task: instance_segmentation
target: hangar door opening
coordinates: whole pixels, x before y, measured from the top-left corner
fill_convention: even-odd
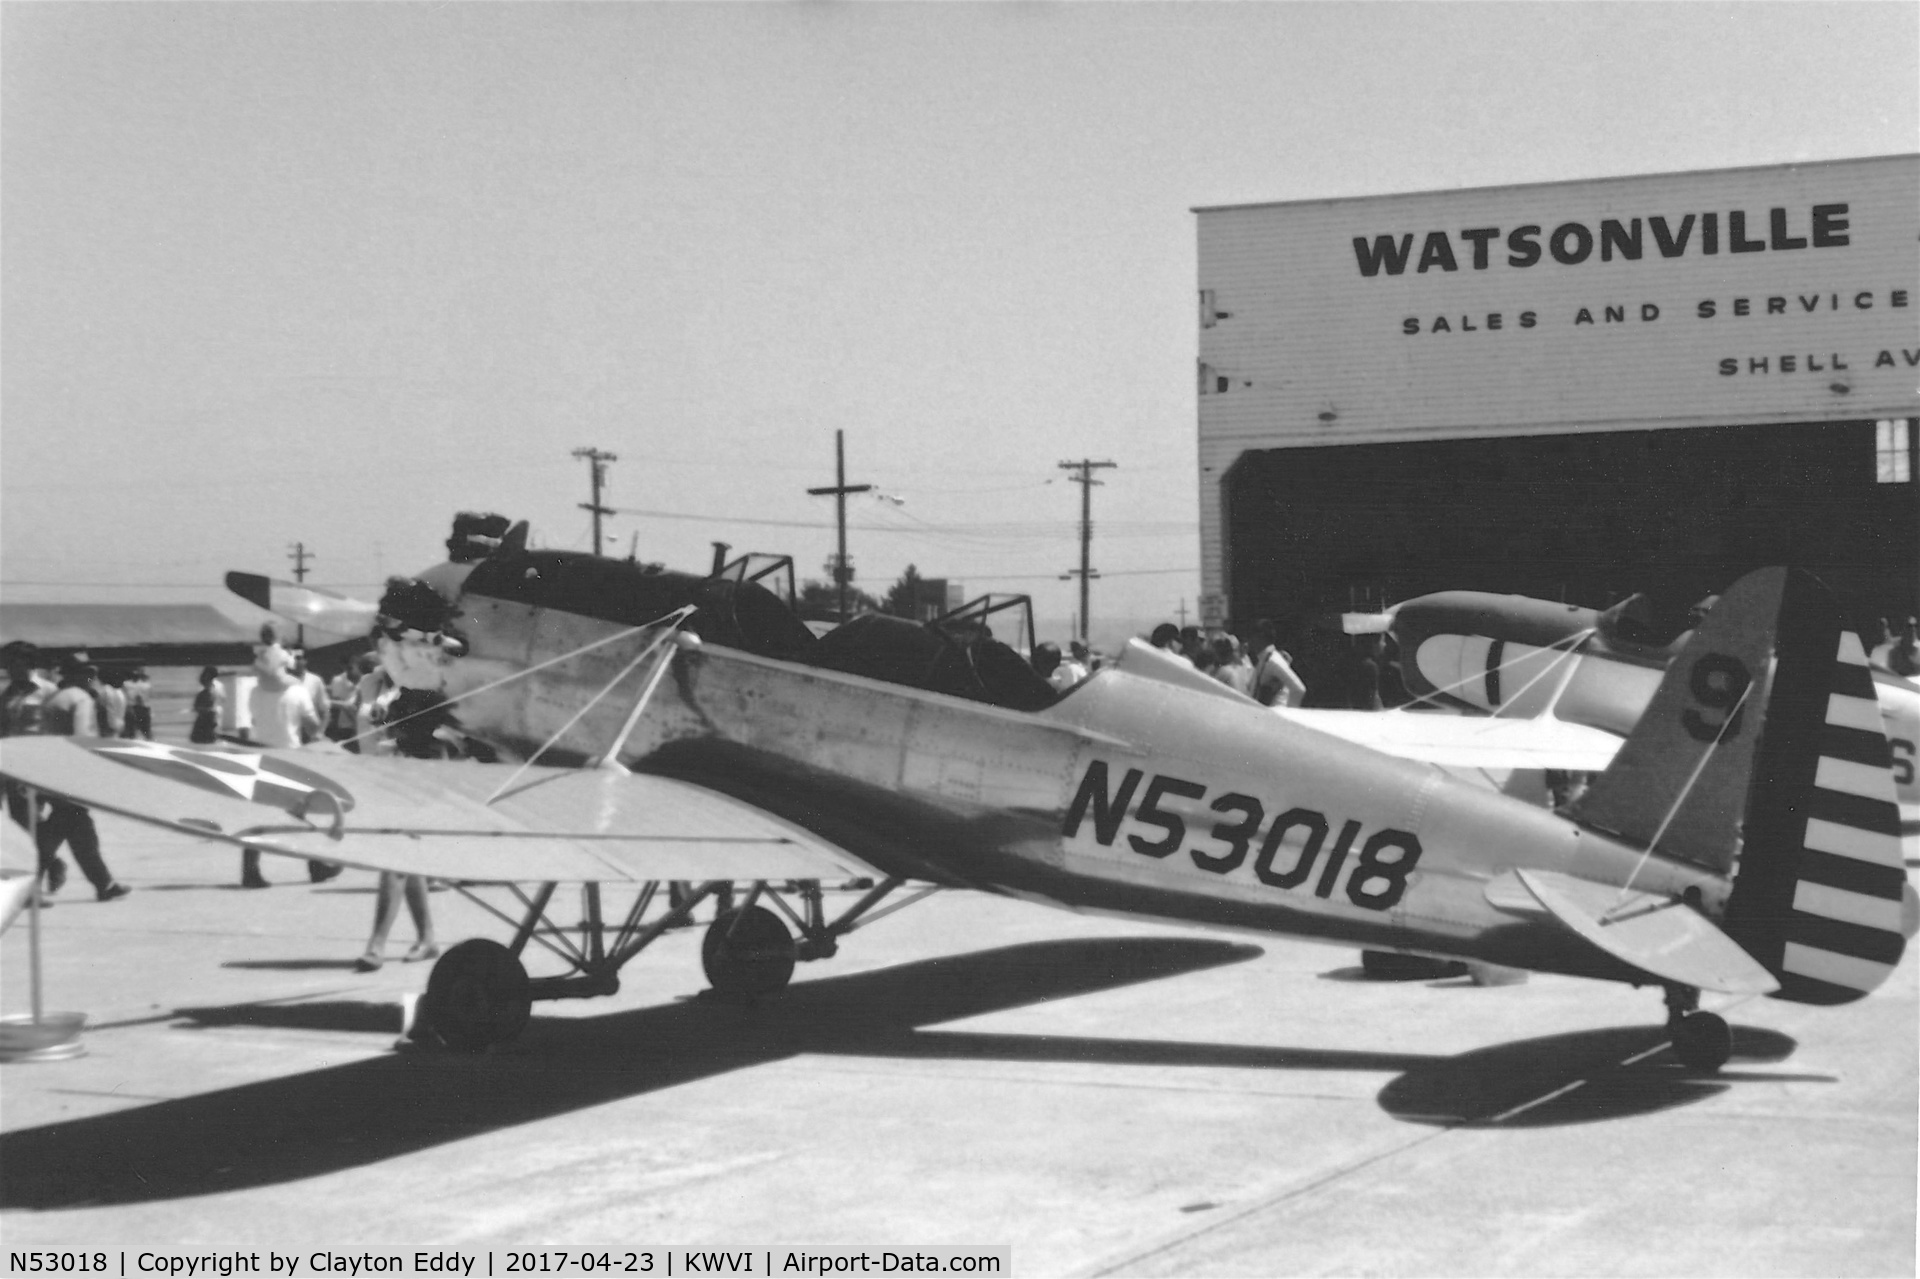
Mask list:
[[[1236,626],[1264,616],[1301,622],[1316,613],[1373,608],[1427,592],[1456,589],[1510,592],[1602,608],[1638,590],[1677,621],[1688,605],[1755,567],[1784,562],[1809,569],[1835,590],[1850,618],[1910,615],[1920,603],[1920,430],[1901,419],[1651,430],[1268,450],[1243,453],[1223,481],[1229,604]]]

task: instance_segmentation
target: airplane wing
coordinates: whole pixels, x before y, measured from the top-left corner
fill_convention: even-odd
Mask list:
[[[594,882],[733,879],[811,879],[874,875],[871,867],[816,836],[739,801],[670,778],[610,771],[533,767],[522,772],[504,797],[488,800],[515,772],[501,765],[356,756],[333,748],[240,753],[119,739],[32,737],[0,740],[0,775],[89,807],[200,837],[364,868],[469,882]]]
[[[1303,725],[1387,754],[1440,765],[1489,769],[1516,768],[1604,772],[1619,749],[1622,739],[1605,731],[1545,716],[1530,718],[1494,718],[1437,713],[1394,711],[1350,711],[1275,707],[1276,712]]]

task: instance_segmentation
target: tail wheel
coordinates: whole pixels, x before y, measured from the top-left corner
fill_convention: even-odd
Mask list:
[[[1732,1045],[1731,1031],[1727,1022],[1716,1014],[1704,1012],[1690,1012],[1669,1025],[1674,1053],[1683,1064],[1693,1069],[1709,1072],[1717,1071],[1730,1058]]]
[[[420,1010],[422,1026],[451,1049],[477,1053],[492,1044],[509,1042],[520,1034],[528,1021],[531,1003],[528,978],[520,960],[501,944],[487,939],[472,939],[454,946],[439,959],[430,976]]]
[[[781,918],[763,907],[756,906],[719,913],[706,932],[702,944],[702,964],[713,990],[725,994],[760,995],[783,989],[789,982],[797,959],[792,935]]]

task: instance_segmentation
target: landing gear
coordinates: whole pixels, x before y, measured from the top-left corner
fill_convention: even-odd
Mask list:
[[[1670,1027],[1675,1055],[1688,1067],[1710,1073],[1718,1070],[1730,1058],[1732,1046],[1731,1030],[1727,1022],[1716,1014],[1705,1012],[1694,1012],[1684,1016]]]
[[[431,974],[418,1013],[422,1030],[456,1051],[478,1052],[495,1043],[509,1042],[520,1034],[529,1019],[531,1003],[527,973],[519,960],[507,947],[487,939],[472,939],[454,946],[439,959]]]
[[[619,968],[671,929],[688,926],[696,906],[712,897],[728,903],[733,885],[725,880],[695,882],[660,914],[646,918],[667,881],[645,881],[621,919],[604,915],[600,883],[581,884],[579,923],[562,925],[549,911],[559,885],[548,881],[529,891],[519,884],[505,885],[523,907],[517,917],[497,907],[470,884],[455,883],[449,886],[515,930],[510,945],[475,938],[447,950],[431,972],[411,1036],[418,1044],[474,1053],[515,1038],[525,1029],[533,1001],[609,996],[619,990]],[[904,883],[890,877],[869,889],[836,918],[829,920],[818,881],[796,881],[781,888],[756,880],[740,907],[721,910],[703,938],[702,961],[711,987],[724,994],[758,995],[776,992],[788,985],[797,962],[832,957],[840,937],[939,890],[930,884],[882,909],[874,909]],[[529,946],[538,946],[564,962],[566,972],[529,979],[521,957]],[[788,896],[798,898],[799,911],[787,902]]]
[[[890,877],[871,887],[836,919],[828,919],[820,882],[812,880],[790,882],[780,889],[765,881],[754,881],[742,906],[719,913],[703,938],[702,963],[713,990],[723,994],[761,995],[780,990],[789,983],[795,963],[832,958],[840,937],[940,890],[931,884],[881,910],[873,909],[903,884],[902,878]],[[772,904],[779,914],[758,905],[763,900]],[[786,900],[790,896],[799,898],[798,910]]]
[[[1668,1029],[1675,1056],[1689,1068],[1709,1073],[1717,1071],[1731,1057],[1732,1043],[1731,1028],[1723,1018],[1715,1014],[1698,1010],[1698,991],[1688,987],[1669,987],[1667,991]]]
[[[750,905],[719,913],[709,927],[702,942],[702,966],[713,989],[724,995],[763,995],[785,988],[790,980],[798,957],[791,933],[779,917],[761,906]]]

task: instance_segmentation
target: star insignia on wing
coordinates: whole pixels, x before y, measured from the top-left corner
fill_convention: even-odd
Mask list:
[[[115,762],[205,790],[271,806],[293,813],[304,813],[313,794],[326,791],[340,801],[342,809],[352,806],[351,796],[325,778],[309,770],[256,753],[211,751],[136,740],[93,746],[94,752]]]

